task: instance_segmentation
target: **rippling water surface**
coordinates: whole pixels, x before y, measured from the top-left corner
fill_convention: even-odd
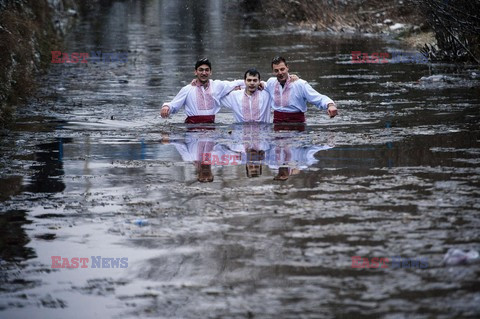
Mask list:
[[[444,267],[441,260],[449,248],[480,250],[480,180],[479,69],[446,65],[392,63],[380,64],[351,64],[350,51],[383,52],[403,49],[399,43],[381,37],[328,34],[271,26],[258,17],[232,10],[227,1],[119,1],[98,9],[67,37],[64,52],[128,52],[128,63],[54,64],[42,81],[39,98],[18,111],[18,121],[11,132],[0,137],[0,318],[101,318],[375,318],[478,318],[480,314],[480,263]],[[224,110],[217,117],[217,124],[206,131],[185,127],[183,112],[165,121],[158,116],[161,103],[170,99],[193,78],[193,61],[207,55],[213,64],[213,79],[240,79],[247,68],[256,66],[265,80],[270,76],[270,58],[279,54],[288,57],[291,72],[310,82],[314,88],[336,100],[341,114],[334,119],[310,106],[305,131],[278,131],[272,126],[232,125],[233,115]],[[52,269],[52,256],[89,258],[88,268]],[[352,256],[388,258],[387,268],[352,269]],[[128,258],[127,268],[92,268],[92,258]],[[427,268],[393,268],[392,257],[427,259]],[[201,152],[217,156],[218,162],[203,166],[198,163]],[[199,183],[200,178],[214,178],[211,183]]]

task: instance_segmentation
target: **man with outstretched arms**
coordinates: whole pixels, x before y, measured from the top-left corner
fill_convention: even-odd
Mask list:
[[[161,110],[161,117],[166,118],[171,114],[177,113],[181,107],[185,106],[185,112],[187,116],[185,123],[189,123],[193,124],[200,123],[215,123],[215,115],[220,109],[220,99],[226,95],[237,86],[242,86],[244,82],[242,80],[230,81],[211,80],[210,77],[212,73],[211,63],[207,58],[196,61],[194,73],[196,77],[194,82],[183,87],[171,102],[164,103]]]
[[[315,90],[305,81],[300,79],[294,82],[290,80],[289,69],[286,60],[282,57],[275,57],[272,61],[271,65],[274,76],[267,81],[266,89],[270,94],[273,100],[272,108],[274,109],[274,118],[273,123],[305,123],[305,113],[307,109],[307,102],[313,104],[320,109],[326,109],[328,114],[331,118],[337,115],[337,109],[334,102],[328,97],[319,93]]]

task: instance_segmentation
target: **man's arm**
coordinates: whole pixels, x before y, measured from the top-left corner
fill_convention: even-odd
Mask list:
[[[274,90],[276,78],[274,77],[270,77],[265,84],[265,89],[273,98],[274,92]]]
[[[190,89],[188,86],[184,86],[174,98],[171,102],[167,102],[163,104],[161,111],[161,117],[166,118],[171,114],[175,114],[181,107],[185,105],[186,99]]]
[[[233,92],[232,93],[225,96],[221,98],[220,103],[223,106],[227,108],[232,109],[235,101],[233,100],[235,100]]]
[[[224,81],[218,80],[214,80],[215,84],[218,85],[218,89],[216,90],[218,93],[218,99],[220,99],[227,95],[238,86],[240,86],[241,90],[245,88],[245,84],[244,80]]]
[[[320,109],[327,109],[327,113],[331,118],[337,115],[338,113],[337,109],[333,100],[331,100],[328,96],[324,95],[321,94],[314,89],[307,82],[306,81],[303,87],[304,87],[304,93],[305,97],[308,102],[313,104],[319,108]]]

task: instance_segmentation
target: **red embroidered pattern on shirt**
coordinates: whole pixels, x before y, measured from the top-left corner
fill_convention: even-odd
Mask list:
[[[211,87],[210,82],[207,88],[205,89],[205,93],[203,92],[202,87],[203,86],[201,82],[197,81],[196,84],[196,94],[197,106],[198,110],[211,110],[213,109],[215,104],[213,98],[211,94]]]
[[[242,102],[242,112],[244,119],[244,121],[259,121],[260,119],[259,95],[260,95],[259,91],[257,90],[252,94],[250,98],[245,94],[243,95]],[[250,100],[251,98],[251,108],[250,105]]]
[[[274,96],[274,100],[275,104],[277,107],[281,107],[288,106],[291,87],[290,82],[290,78],[288,78],[284,86],[283,91],[280,95],[280,83],[277,81],[275,85]]]

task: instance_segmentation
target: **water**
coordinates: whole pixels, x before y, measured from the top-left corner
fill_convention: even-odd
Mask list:
[[[342,36],[269,25],[264,19],[231,9],[226,1],[160,1],[119,1],[98,9],[89,19],[84,19],[66,41],[64,52],[128,52],[128,63],[55,64],[42,80],[39,97],[18,111],[18,123],[0,140],[0,318],[112,317],[133,318],[357,318],[368,317],[395,318],[474,318],[480,315],[479,263],[449,267],[440,263],[449,248],[480,250],[479,237],[480,180],[479,71],[468,67],[396,63],[378,64],[350,64],[350,51],[383,52],[403,49],[400,44],[387,38],[351,35]],[[270,76],[270,59],[279,53],[287,57],[292,71],[338,103],[340,115],[330,120],[325,112],[309,107],[305,131],[276,131],[273,126],[233,125],[230,112],[219,113],[214,130],[192,130],[183,125],[183,112],[167,120],[159,118],[159,107],[193,79],[194,60],[207,55],[213,64],[213,78],[231,80],[243,77],[243,71],[255,65],[265,80]],[[387,258],[426,258],[428,268],[389,268],[352,269],[352,256]],[[53,269],[51,256],[88,258],[87,268]],[[127,268],[92,268],[93,258],[128,258]],[[199,148],[220,160],[212,165],[199,166]],[[280,174],[285,180],[274,180]]]

